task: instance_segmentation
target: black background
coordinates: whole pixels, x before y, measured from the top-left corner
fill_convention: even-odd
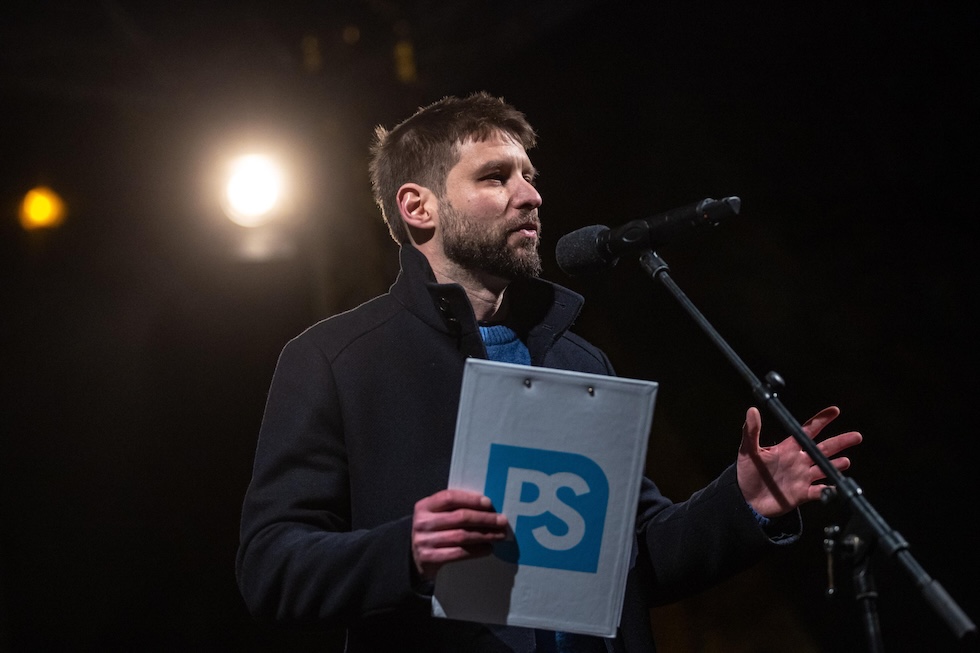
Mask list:
[[[649,472],[669,495],[681,500],[732,462],[750,389],[665,292],[628,259],[597,279],[568,280],[553,263],[554,242],[564,233],[588,224],[616,224],[708,197],[741,196],[740,217],[661,249],[673,277],[758,376],[775,369],[788,381],[780,398],[801,421],[829,403],[844,411],[832,430],[859,429],[866,435],[850,472],[888,524],[908,540],[913,556],[974,620],[978,615],[975,450],[975,222],[977,85],[976,10],[910,2],[860,8],[849,3],[515,2],[103,2],[6,3],[0,11],[0,242],[3,406],[0,412],[0,647],[12,651],[312,650],[317,640],[260,629],[246,614],[233,579],[238,517],[268,383],[281,345],[307,325],[385,290],[396,273],[396,252],[370,199],[366,163],[372,128],[392,124],[440,96],[488,89],[523,109],[537,129],[546,275],[583,293],[588,301],[576,329],[606,349],[621,374],[661,382],[649,453]],[[804,541],[711,591],[652,614],[662,651],[866,651],[855,603],[846,591],[827,601],[822,528],[847,521],[838,506],[806,505]],[[221,162],[245,146],[275,148],[294,173],[287,256],[257,262],[236,255],[244,233],[222,217],[217,199]],[[893,558],[873,555],[882,630],[887,651],[955,650],[954,637]],[[41,182],[59,190],[71,211],[65,224],[52,233],[22,233],[15,216],[23,192]],[[402,38],[413,44],[417,79],[398,80],[391,52]],[[309,62],[310,37],[316,37],[320,63]],[[340,37],[350,24],[361,30],[354,43]],[[769,438],[780,437],[764,413]]]

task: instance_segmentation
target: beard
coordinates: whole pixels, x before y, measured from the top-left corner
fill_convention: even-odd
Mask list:
[[[505,223],[486,223],[472,219],[451,205],[447,200],[442,205],[443,246],[446,257],[465,269],[487,273],[511,281],[520,278],[538,277],[542,269],[538,246],[541,230],[536,211],[527,211]],[[509,242],[513,233],[522,226],[533,222],[538,232],[538,238],[530,238],[523,236],[513,245]]]

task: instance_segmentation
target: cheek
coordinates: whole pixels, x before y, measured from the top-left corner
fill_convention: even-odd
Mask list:
[[[464,198],[463,205],[467,214],[478,220],[489,220],[497,217],[505,212],[508,204],[507,197],[502,193],[475,193]]]

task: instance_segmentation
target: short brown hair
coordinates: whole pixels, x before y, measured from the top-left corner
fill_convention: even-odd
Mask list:
[[[466,139],[484,140],[497,131],[513,136],[527,151],[536,145],[536,134],[522,113],[504,101],[485,92],[477,92],[463,98],[449,96],[424,107],[389,131],[380,125],[375,130],[375,140],[371,150],[370,174],[374,196],[393,239],[401,245],[408,241],[408,233],[397,206],[396,192],[404,183],[413,182],[431,189],[441,197],[444,193],[448,173],[459,160],[459,147]]]

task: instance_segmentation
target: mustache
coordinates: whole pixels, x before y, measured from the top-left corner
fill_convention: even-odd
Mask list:
[[[536,209],[533,209],[522,212],[507,224],[507,228],[508,232],[515,231],[528,227],[533,227],[536,232],[537,230],[539,237],[542,231],[542,225]]]

